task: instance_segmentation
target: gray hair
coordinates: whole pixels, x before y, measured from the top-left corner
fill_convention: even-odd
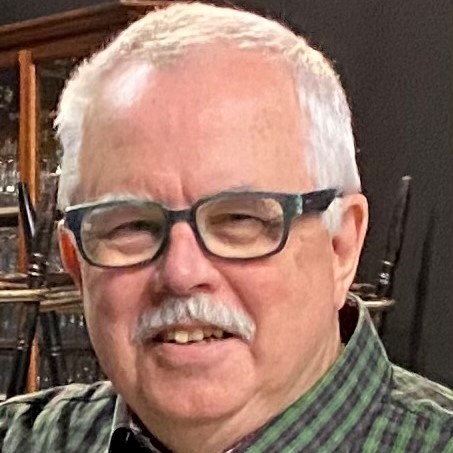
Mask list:
[[[198,3],[180,3],[150,13],[134,23],[120,34],[111,44],[82,64],[68,82],[61,98],[56,124],[64,152],[58,204],[63,209],[69,205],[79,181],[79,153],[83,137],[85,115],[105,77],[121,62],[145,62],[153,68],[159,68],[181,57],[191,47],[219,41],[232,43],[240,49],[258,49],[267,55],[283,58],[294,72],[301,108],[307,112],[310,125],[307,165],[317,187],[322,188],[334,187],[345,193],[360,192],[360,180],[355,159],[355,148],[348,102],[338,77],[328,61],[322,54],[308,45],[305,39],[276,22],[248,12]],[[336,230],[341,219],[340,200],[336,200],[324,215],[325,224],[331,232]]]

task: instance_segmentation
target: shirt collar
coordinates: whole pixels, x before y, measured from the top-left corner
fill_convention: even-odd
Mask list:
[[[328,451],[350,451],[354,442],[366,432],[382,406],[384,400],[388,394],[392,375],[392,368],[367,310],[359,298],[355,296],[349,299],[340,313],[340,324],[343,341],[348,342],[342,354],[332,367],[315,386],[281,414],[272,420],[250,441],[242,445],[235,453],[244,453],[253,443],[253,452],[284,451],[305,451],[309,452]]]
[[[151,453],[171,453],[158,440],[148,434],[145,434],[142,428],[134,419],[134,417],[121,395],[118,394],[115,406],[108,452],[111,453],[122,453],[125,451],[133,451],[130,445],[130,443],[142,448]]]
[[[234,449],[234,453],[244,452],[253,444],[253,452],[281,451],[284,445],[291,452],[290,446],[297,443],[297,452],[307,447],[319,452],[320,445],[328,451],[337,451],[340,445],[344,447],[367,429],[387,392],[392,373],[390,363],[374,327],[367,310],[358,297],[351,297],[340,312],[340,329],[343,341],[346,345],[344,351],[329,371],[315,386],[281,414],[270,421],[253,435],[249,436]],[[144,434],[141,428],[134,420],[123,398],[118,395],[115,408],[110,439],[109,453],[121,453],[130,450],[128,442],[133,440],[136,445],[146,447],[151,453],[170,453],[157,439]]]

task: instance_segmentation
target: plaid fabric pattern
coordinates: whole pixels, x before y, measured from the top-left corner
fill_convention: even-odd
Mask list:
[[[343,353],[331,369],[318,384],[281,414],[244,440],[233,449],[234,453],[447,453],[453,453],[453,392],[428,380],[393,365],[389,362],[366,310],[358,304],[358,321]],[[5,453],[125,453],[151,452],[168,453],[167,449],[153,439],[145,438],[132,420],[123,401],[115,393],[110,383],[102,382],[89,386],[77,384],[14,398],[0,405],[0,452]]]

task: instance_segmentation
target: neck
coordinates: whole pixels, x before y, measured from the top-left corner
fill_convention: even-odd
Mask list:
[[[257,427],[252,429],[250,425],[245,429],[238,430],[239,423],[233,418],[221,422],[217,421],[209,423],[190,424],[173,422],[169,423],[160,423],[154,426],[153,434],[173,453],[223,453],[237,446],[257,429],[266,423],[266,418],[261,416]]]

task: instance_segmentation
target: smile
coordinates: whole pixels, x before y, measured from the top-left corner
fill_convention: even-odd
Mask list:
[[[152,341],[163,343],[188,344],[199,343],[205,343],[212,342],[233,337],[234,335],[231,333],[214,326],[200,326],[196,327],[180,326],[172,327],[160,332],[153,337]]]

